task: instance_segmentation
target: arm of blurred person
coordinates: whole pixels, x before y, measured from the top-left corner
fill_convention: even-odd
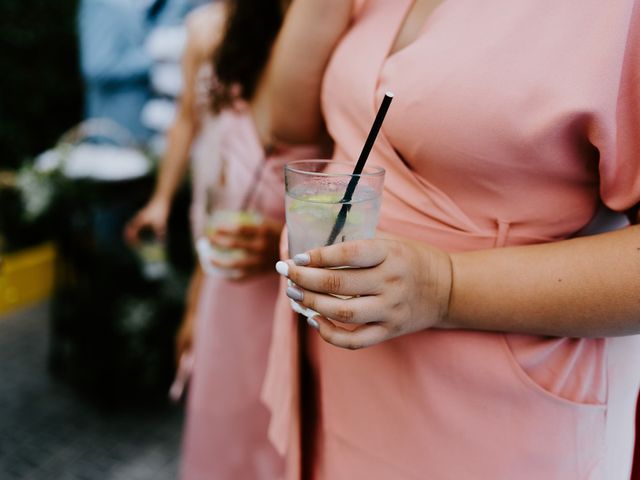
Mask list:
[[[136,243],[141,230],[149,228],[161,239],[165,236],[168,217],[172,200],[187,170],[192,142],[199,130],[199,118],[197,106],[197,79],[199,70],[210,58],[219,40],[224,18],[223,4],[219,3],[194,11],[187,21],[188,37],[183,61],[184,89],[179,101],[177,117],[168,134],[168,147],[160,166],[155,189],[150,200],[127,225],[125,235],[128,242],[132,244]]]
[[[320,95],[323,74],[335,45],[348,26],[353,8],[353,0],[295,0],[289,9],[282,28],[276,41],[266,73],[253,105],[253,112],[261,139],[265,145],[283,142],[294,144],[311,143],[321,140],[324,132],[324,125],[321,114]]]
[[[199,298],[202,285],[203,273],[199,265],[197,265],[190,282],[187,295],[184,315],[176,336],[176,365],[179,365],[182,356],[192,350],[195,331],[196,316]]]
[[[128,81],[147,77],[152,61],[144,48],[143,37],[136,43],[132,34],[138,27],[134,9],[128,9],[116,2],[101,0],[84,0],[81,5],[78,22],[81,67],[84,77],[91,81],[106,83]]]

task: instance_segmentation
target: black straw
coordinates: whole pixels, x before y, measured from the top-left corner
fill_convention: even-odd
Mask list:
[[[344,195],[340,202],[342,206],[336,220],[329,237],[325,245],[327,246],[332,245],[346,224],[346,218],[352,204],[350,203],[354,192],[357,185],[366,162],[372,149],[385,117],[393,97],[393,93],[387,92],[384,97],[378,111],[370,131],[348,184]]]

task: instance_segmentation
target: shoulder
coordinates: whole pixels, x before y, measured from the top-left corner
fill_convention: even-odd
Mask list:
[[[198,56],[207,57],[211,55],[217,46],[221,38],[226,19],[226,11],[225,2],[220,1],[202,6],[196,9],[189,14],[187,18],[186,23],[189,47]]]

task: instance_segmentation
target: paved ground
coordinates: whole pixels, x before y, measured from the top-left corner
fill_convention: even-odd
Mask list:
[[[178,466],[178,458],[182,413],[178,407],[125,413],[106,413],[93,407],[47,374],[46,363],[47,346],[48,306],[44,304],[0,318],[0,480],[176,480]]]

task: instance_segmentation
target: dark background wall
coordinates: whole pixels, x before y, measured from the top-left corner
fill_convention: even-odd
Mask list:
[[[51,147],[62,133],[82,118],[82,104],[81,81],[79,73],[75,26],[77,0],[0,0],[0,168],[15,168],[23,161]]]

